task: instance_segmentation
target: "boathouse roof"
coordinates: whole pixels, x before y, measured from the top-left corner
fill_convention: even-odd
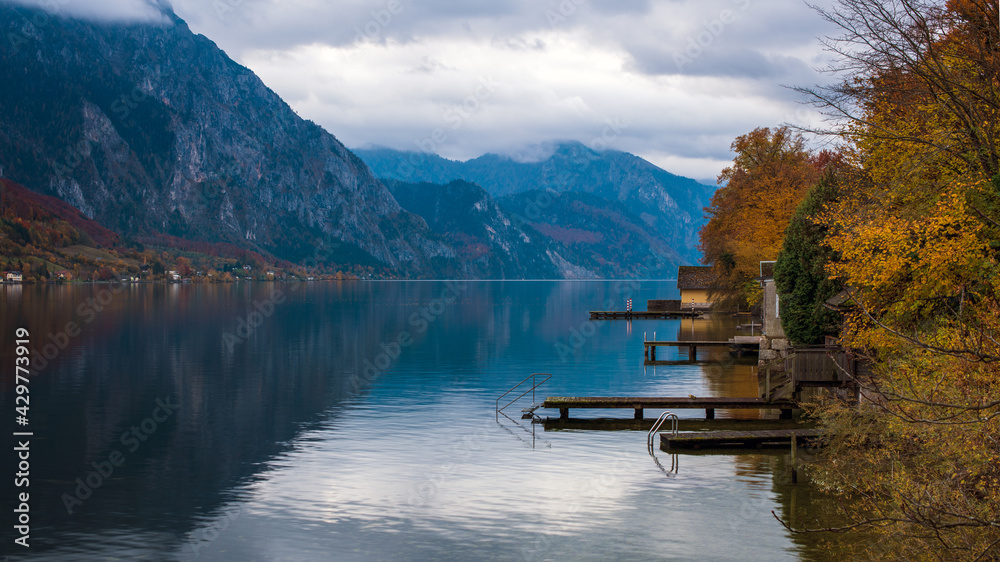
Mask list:
[[[714,288],[717,283],[717,276],[713,271],[712,266],[679,266],[678,270],[677,289],[707,289]]]

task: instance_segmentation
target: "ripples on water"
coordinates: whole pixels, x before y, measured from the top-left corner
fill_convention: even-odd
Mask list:
[[[107,560],[355,560],[780,559],[812,556],[809,544],[795,544],[770,513],[788,515],[795,490],[787,484],[785,455],[679,456],[676,476],[668,479],[646,452],[644,431],[548,431],[519,419],[520,403],[495,421],[495,397],[534,371],[555,375],[538,395],[755,395],[757,386],[749,365],[699,353],[706,364],[643,368],[641,338],[721,337],[734,333],[734,320],[601,322],[588,327],[587,310],[626,299],[621,285],[610,282],[466,282],[456,303],[441,303],[444,282],[357,282],[346,283],[131,286],[92,316],[79,309],[106,288],[100,286],[2,287],[0,294],[4,340],[18,325],[30,328],[37,347],[72,320],[85,328],[32,382],[32,555],[40,559]],[[70,516],[62,497],[115,449],[127,460]],[[132,452],[119,436],[152,414],[157,399],[170,397],[181,407]],[[245,340],[229,346],[240,325],[277,287],[286,298]],[[674,282],[643,282],[630,293],[637,303],[675,295]],[[12,412],[12,382],[4,375],[3,412]],[[631,417],[629,411],[589,411],[589,415]],[[4,365],[13,364],[10,344],[2,350]],[[658,460],[669,469],[672,457],[659,451]],[[405,332],[413,344],[393,348]]]

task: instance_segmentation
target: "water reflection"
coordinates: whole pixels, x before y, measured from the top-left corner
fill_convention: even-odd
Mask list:
[[[732,320],[598,322],[588,327],[587,310],[622,295],[621,287],[609,282],[469,282],[465,288],[450,289],[442,282],[350,283],[189,285],[61,286],[0,287],[0,331],[10,335],[17,326],[29,327],[37,356],[51,343],[56,351],[32,380],[32,553],[39,557],[244,560],[329,559],[334,552],[348,559],[437,559],[662,558],[742,557],[742,549],[713,540],[751,531],[768,559],[794,558],[797,547],[769,514],[785,497],[761,486],[779,469],[768,461],[736,470],[727,457],[692,457],[670,480],[641,450],[644,432],[547,431],[524,420],[495,418],[495,398],[532,371],[556,375],[540,393],[571,395],[755,395],[749,366],[707,353],[707,363],[643,371],[642,332],[677,333],[678,339],[731,330]],[[630,295],[637,300],[674,296],[674,282],[645,282]],[[117,452],[125,460],[87,493],[76,489]],[[13,379],[5,372],[0,403],[4,412],[12,412]],[[739,526],[725,525],[733,505],[748,506]],[[0,350],[3,365],[14,364],[11,345]],[[63,338],[69,322],[78,324],[80,333]],[[179,405],[165,419],[159,403]]]

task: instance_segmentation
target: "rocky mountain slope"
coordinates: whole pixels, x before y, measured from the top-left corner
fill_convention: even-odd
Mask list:
[[[459,259],[449,263],[434,263],[444,275],[454,277],[468,277],[471,271],[479,271],[491,278],[588,278],[599,276],[598,270],[580,266],[565,257],[566,249],[557,243],[553,243],[530,226],[516,221],[482,188],[474,184],[457,180],[444,185],[425,183],[415,184],[386,180],[389,189],[404,208],[422,217],[434,232],[440,235],[447,244],[456,249]]]
[[[696,261],[697,231],[710,188],[666,172],[628,153],[595,152],[577,143],[559,144],[545,161],[526,163],[491,154],[463,163],[393,151],[361,151],[380,176],[399,180],[391,192],[366,164],[321,127],[300,117],[252,72],[233,61],[210,40],[195,33],[165,6],[161,23],[101,23],[66,18],[0,3],[0,77],[0,174],[40,194],[56,197],[129,241],[162,246],[234,248],[298,264],[317,264],[336,270],[402,277],[526,278],[669,275],[676,264]],[[643,264],[656,255],[653,268]],[[414,185],[422,180],[442,185]]]
[[[430,261],[456,259],[455,251],[433,236],[422,219],[403,210],[367,167],[335,138],[314,123],[301,119],[253,73],[230,59],[206,37],[193,34],[184,22],[166,10],[163,24],[105,24],[47,16],[42,20],[30,9],[0,3],[0,36],[8,39],[0,54],[0,76],[6,78],[0,92],[0,175],[76,206],[87,216],[128,237],[168,235],[189,239],[231,243],[293,261],[367,265],[398,275],[419,276],[434,275]]]

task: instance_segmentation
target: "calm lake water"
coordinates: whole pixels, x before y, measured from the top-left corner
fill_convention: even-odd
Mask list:
[[[643,333],[663,339],[724,337],[736,332],[734,319],[588,322],[588,311],[632,297],[640,310],[648,298],[676,298],[675,282],[443,282],[427,281],[220,285],[136,285],[113,291],[109,285],[0,287],[3,436],[6,493],[3,552],[12,560],[705,560],[822,559],[808,538],[786,532],[771,512],[798,524],[824,517],[828,505],[806,484],[790,485],[787,454],[649,456],[643,430],[555,430],[520,418],[520,402],[496,420],[495,398],[534,371],[553,374],[538,395],[756,395],[753,367],[699,351],[700,364],[643,368]],[[14,502],[10,475],[17,471],[10,428],[30,430],[30,549],[13,546]],[[39,371],[30,381],[30,421],[26,429],[14,426],[14,331],[28,327]],[[632,411],[572,411],[573,417],[631,417]]]

